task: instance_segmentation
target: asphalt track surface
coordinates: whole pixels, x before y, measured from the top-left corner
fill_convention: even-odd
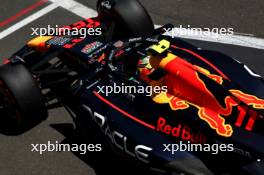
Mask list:
[[[28,132],[19,136],[10,136],[0,135],[0,175],[16,175],[33,174],[44,175],[48,174],[53,175],[91,175],[95,174],[93,168],[89,165],[70,152],[52,152],[41,155],[30,151],[31,149],[30,144],[35,143],[46,143],[49,141],[63,141],[65,137],[63,133],[53,127],[54,125],[63,126],[71,133],[72,121],[70,117],[63,108],[58,108],[50,111],[48,119]],[[147,8],[156,24],[160,24],[171,23],[175,25],[190,25],[193,27],[233,27],[236,33],[264,38],[264,19],[264,0],[232,0],[232,2],[225,0],[216,0],[212,1],[208,0],[195,1],[189,0],[168,0],[164,1],[158,0],[140,0]],[[80,17],[61,7],[59,7],[7,36],[0,40],[0,59],[6,58],[22,46],[32,37],[30,27],[46,27],[48,24],[53,25],[65,25],[81,19]],[[51,2],[39,3],[39,0],[29,0],[25,1],[19,0],[0,0],[0,32],[4,31],[25,18],[48,6]],[[225,44],[216,43],[193,40],[188,40],[192,43],[202,48],[217,50],[225,53],[233,57],[246,64],[264,77],[264,50]],[[77,1],[88,7],[95,9],[96,0],[91,0],[88,1],[82,0]]]

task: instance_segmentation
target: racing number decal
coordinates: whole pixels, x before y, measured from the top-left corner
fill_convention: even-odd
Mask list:
[[[247,123],[245,127],[246,130],[251,131],[252,131],[254,125],[257,118],[257,112],[254,111],[245,107],[238,106],[238,108],[239,114],[235,124],[237,127],[241,127],[241,126],[245,119],[247,113],[249,114],[249,118]]]
[[[244,92],[237,90],[234,89],[229,91],[241,101],[245,103],[247,105],[252,106],[252,109],[246,106],[243,107],[239,106],[238,108],[239,114],[237,120],[235,124],[237,127],[241,127],[241,126],[244,122],[245,118],[247,115],[247,113],[249,117],[245,127],[246,130],[251,131],[252,131],[253,128],[256,120],[257,120],[258,115],[256,111],[253,109],[264,109],[264,99],[261,99],[253,95],[244,93]]]

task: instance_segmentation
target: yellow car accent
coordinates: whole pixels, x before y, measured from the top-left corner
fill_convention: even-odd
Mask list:
[[[41,36],[34,38],[27,43],[27,44],[29,47],[38,48],[39,46],[47,41],[53,37],[51,36]]]
[[[162,40],[157,44],[150,47],[150,51],[153,51],[159,54],[160,54],[164,53],[168,48],[169,50],[170,44],[170,42],[164,39]]]

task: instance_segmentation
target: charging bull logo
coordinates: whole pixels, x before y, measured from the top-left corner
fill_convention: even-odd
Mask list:
[[[152,99],[157,103],[163,104],[168,103],[172,110],[181,110],[189,108],[190,105],[196,107],[198,110],[198,116],[203,120],[208,123],[211,128],[215,130],[220,135],[225,137],[229,137],[233,134],[233,129],[231,125],[225,123],[225,117],[231,115],[234,106],[239,106],[240,100],[248,105],[251,105],[253,108],[264,109],[264,100],[258,98],[254,96],[246,94],[240,91],[236,90],[229,90],[236,98],[229,96],[224,97],[224,105],[222,106],[216,98],[208,88],[200,76],[203,75],[215,81],[216,83],[221,84],[223,83],[223,79],[221,76],[212,74],[207,70],[203,68],[191,64],[185,60],[170,53],[168,53],[166,57],[162,58],[159,64],[159,66],[167,72],[164,78],[165,80],[165,84],[168,88],[168,93],[164,92],[157,95]]]

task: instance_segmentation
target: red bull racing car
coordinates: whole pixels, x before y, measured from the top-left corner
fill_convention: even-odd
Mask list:
[[[173,28],[170,24],[155,29],[152,21],[146,11],[138,1],[132,0],[99,0],[97,5],[98,11],[97,17],[77,22],[64,28],[73,29],[90,28],[101,29],[102,35],[85,37],[69,35],[51,36],[40,36],[28,42],[25,46],[8,58],[0,68],[0,89],[1,133],[15,135],[25,132],[45,119],[48,114],[48,109],[58,106],[63,106],[73,117],[80,134],[87,138],[97,135],[94,139],[102,141],[104,147],[118,157],[133,162],[155,174],[175,174],[210,175],[236,174],[263,175],[264,171],[264,80],[245,65],[220,52],[200,49],[178,38],[173,38],[165,34],[168,28]]]

